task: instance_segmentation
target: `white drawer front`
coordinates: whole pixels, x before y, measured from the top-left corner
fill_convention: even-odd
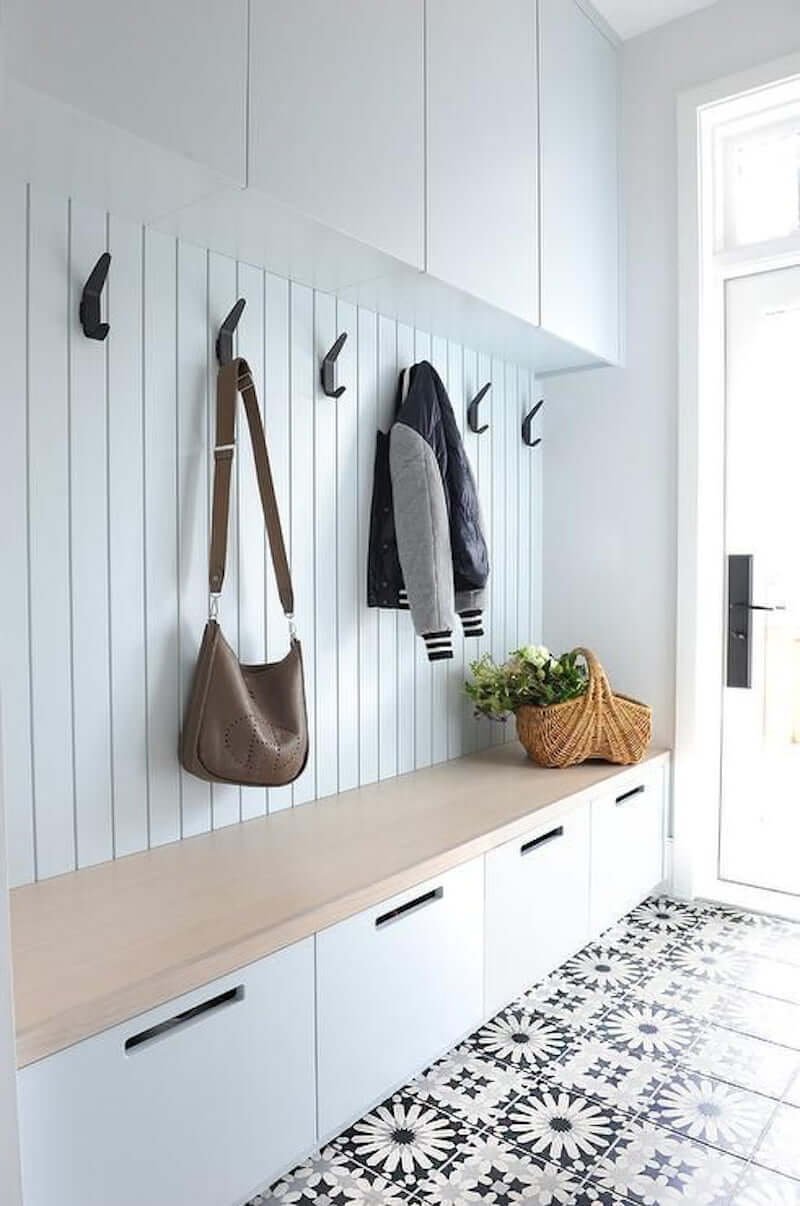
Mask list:
[[[483,946],[483,859],[476,859],[324,931],[317,936],[319,1130],[321,1139],[330,1136],[420,1069],[480,1022],[482,1014]]]
[[[592,932],[596,935],[619,919],[622,915],[648,895],[662,881],[664,850],[664,771],[660,768],[648,771],[592,801],[592,859],[591,910]]]
[[[21,1070],[19,1078],[25,1206],[222,1206],[234,1206],[313,1147],[315,1140],[313,969],[313,939],[308,939],[197,991]],[[161,1033],[146,1033],[178,1014],[221,998],[217,1003]]]
[[[590,816],[588,807],[582,807],[566,817],[546,825],[541,825],[523,836],[488,853],[486,859],[486,1013],[492,1015],[585,944],[589,937]]]

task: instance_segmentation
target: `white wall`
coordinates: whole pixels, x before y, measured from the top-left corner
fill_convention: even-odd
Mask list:
[[[717,4],[626,43],[623,48],[623,139],[627,248],[627,367],[567,375],[547,381],[547,452],[544,491],[544,638],[557,649],[580,643],[592,645],[604,661],[618,689],[647,700],[654,705],[656,739],[670,744],[673,736],[676,571],[677,297],[676,96],[685,89],[780,57],[800,48],[800,4],[795,0],[722,0]]]
[[[21,1192],[17,1113],[16,1063],[14,1038],[11,963],[5,835],[5,814],[2,785],[2,746],[0,742],[0,1201],[6,1206],[21,1206]]]
[[[1,545],[5,587],[0,635],[0,680],[4,687],[9,856],[12,884],[46,877],[421,767],[506,738],[511,729],[474,720],[462,690],[466,660],[489,648],[496,657],[540,634],[540,453],[521,444],[520,421],[536,394],[532,373],[249,266],[13,180],[0,180],[0,408],[5,423],[0,448]],[[206,613],[210,446],[216,367],[213,348],[218,325],[240,293],[248,302],[239,329],[239,349],[251,362],[261,396],[294,576],[299,632],[304,647],[312,747],[307,769],[294,786],[270,791],[210,785],[181,772],[177,753],[180,722]],[[407,615],[366,608],[366,551],[376,429],[390,420],[399,366],[431,358],[447,382],[462,428],[466,404],[484,380],[494,384],[482,410],[490,431],[464,438],[477,472],[493,564],[486,639],[466,644],[456,632],[454,661],[430,665]],[[245,440],[237,471],[227,580],[221,606],[222,629],[248,661],[282,655],[288,639],[265,549],[249,445]],[[77,320],[80,289],[97,257],[106,247],[113,253],[105,306],[112,330],[105,344],[85,339]],[[346,392],[337,403],[321,394],[320,361],[340,329],[350,333],[338,366]]]

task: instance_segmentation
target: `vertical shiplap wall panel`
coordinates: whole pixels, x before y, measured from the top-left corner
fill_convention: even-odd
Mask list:
[[[257,664],[265,661],[266,617],[264,520],[258,489],[249,431],[242,403],[238,400],[235,457],[239,528],[237,577],[238,593],[239,654],[244,662]],[[237,350],[248,362],[252,371],[263,419],[264,344],[263,273],[251,266],[239,264],[237,268],[237,294],[245,298],[247,303],[237,329]],[[268,806],[267,790],[261,787],[242,787],[241,792],[241,818],[245,820],[266,814]]]
[[[334,400],[324,395],[318,371],[314,379],[315,392],[313,445],[314,461],[314,592],[316,715],[316,775],[315,796],[326,796],[337,792],[339,779],[338,760],[337,604],[337,410],[339,402],[345,399]],[[315,297],[314,322],[313,365],[318,366],[336,338],[336,302],[334,297],[317,293]]]
[[[541,455],[541,446],[536,449],[526,448],[521,439],[518,448],[518,475],[516,509],[517,543],[518,551],[517,580],[518,584],[516,599],[518,636],[520,644],[536,643],[538,639],[531,626],[531,615],[530,598],[532,519],[530,511],[530,491],[531,469],[533,460]],[[522,418],[532,407],[530,375],[521,368],[518,374],[518,408],[520,427]]]
[[[434,764],[447,760],[448,754],[448,686],[452,676],[453,665],[461,655],[460,645],[462,641],[461,623],[456,615],[452,632],[453,660],[445,662],[444,667],[432,666],[432,684],[431,703],[432,711],[431,760]],[[441,337],[433,337],[430,342],[430,361],[449,390],[447,341]]]
[[[359,308],[357,319],[358,342],[357,361],[358,391],[358,521],[357,526],[358,564],[362,574],[358,595],[359,655],[359,754],[360,782],[364,784],[377,781],[379,772],[379,680],[378,657],[378,615],[376,610],[367,607],[363,575],[366,571],[375,438],[378,417],[377,394],[377,319],[375,314]]]
[[[293,786],[293,802],[299,804],[314,799],[316,787],[316,659],[314,606],[315,594],[315,510],[314,499],[316,366],[314,359],[314,297],[311,288],[293,283],[290,287],[291,375],[291,517],[292,572],[296,601],[295,608],[298,628],[303,647],[310,747],[308,762],[304,771]]]
[[[447,696],[445,706],[447,721],[447,758],[458,757],[469,750],[466,720],[469,713],[465,713],[463,686],[465,678],[465,664],[469,642],[464,639],[463,630],[459,620],[454,637],[454,660],[448,667]],[[461,346],[451,341],[446,345],[447,371],[446,382],[457,426],[463,437],[465,422],[464,391],[464,352]]]
[[[506,482],[507,432],[510,428],[506,394],[504,364],[496,358],[491,363],[492,395],[493,399],[492,411],[491,435],[492,477],[492,511],[491,544],[494,551],[496,570],[491,579],[491,628],[493,636],[491,650],[496,661],[503,662],[509,649],[506,628],[506,585],[507,567],[505,486]],[[505,739],[505,727],[503,722],[495,722],[491,729],[491,744],[499,744]]]
[[[518,602],[518,567],[519,563],[517,498],[520,451],[525,451],[521,438],[521,422],[517,368],[506,364],[506,415],[507,421],[504,511],[506,522],[505,605],[506,650],[517,648],[520,643],[517,612]]]
[[[68,203],[32,188],[30,195],[30,213],[29,278],[28,332],[30,606],[32,742],[34,767],[37,871],[41,878],[73,870],[76,864],[74,786],[72,682],[72,605],[70,588],[69,355],[70,316],[68,309],[70,276]],[[16,701],[4,701],[4,709],[17,707]]]
[[[28,597],[28,459],[27,352],[27,187],[4,176],[0,180],[0,262],[3,266],[3,284],[0,290],[0,361],[4,367],[0,387],[0,411],[3,416],[3,437],[0,441],[0,494],[3,518],[0,541],[6,586],[3,621],[0,625],[0,687],[7,703],[2,713],[7,826],[6,833],[11,887],[33,880],[36,873],[35,862],[30,687],[30,655]]]
[[[200,248],[180,243],[178,248],[177,313],[178,512],[179,614],[178,637],[180,684],[180,717],[185,715],[194,667],[207,615],[209,521],[207,351],[207,254]],[[180,769],[181,833],[185,837],[208,831],[211,819],[211,785]]]
[[[208,260],[207,388],[208,392],[209,447],[213,448],[215,440],[216,416],[216,388],[217,366],[215,344],[220,325],[237,299],[237,267],[234,261],[215,253],[209,253]],[[240,460],[236,457],[231,486],[232,496],[225,575],[219,606],[219,620],[228,642],[238,653],[239,639],[238,574],[239,564],[239,514],[233,499],[238,498],[237,485]],[[241,818],[241,788],[216,782],[212,787],[212,828],[217,829],[236,822]],[[209,479],[213,482],[213,457],[209,457],[208,467]]]
[[[287,552],[291,560],[292,539],[291,520],[291,435],[292,423],[290,367],[290,323],[289,282],[268,272],[264,277],[263,291],[265,328],[264,343],[265,358],[263,392],[263,412],[271,465]],[[271,661],[280,660],[288,651],[288,629],[279,598],[273,569],[270,561],[267,565],[265,583],[267,658]],[[288,785],[268,790],[268,806],[270,813],[279,811],[292,806],[292,786]]]
[[[422,640],[415,640],[414,645],[415,723],[414,736],[415,766],[419,768],[431,765],[432,758],[433,714],[432,710],[433,678],[433,664],[429,660]],[[414,339],[414,358],[415,362],[431,358],[431,337],[425,332],[416,329]]]
[[[145,574],[149,832],[151,846],[176,840],[180,835],[180,776],[176,748],[176,734],[180,719],[179,667],[175,636],[178,629],[178,571],[177,552],[178,530],[176,340],[176,308],[177,248],[174,240],[158,232],[147,231],[145,242],[144,286],[144,358]]]
[[[471,349],[464,348],[462,354],[463,405],[462,418],[462,433],[465,449],[480,495],[482,518],[486,526],[486,506],[480,487],[480,477],[477,438],[469,429],[467,417],[468,405],[480,386],[478,379],[478,355]],[[465,719],[465,752],[474,752],[479,746],[479,723],[475,717],[471,701],[465,695],[463,704]],[[485,637],[465,640],[464,665],[464,678],[468,677],[470,664],[483,653],[485,645]],[[488,616],[484,614],[484,631],[488,622]],[[492,548],[489,552],[490,566],[492,559]],[[485,596],[488,604],[488,588]]]
[[[541,552],[543,545],[543,466],[541,445],[537,450],[536,458],[531,467],[532,489],[532,498],[530,506],[532,520],[531,557],[531,579],[529,589],[529,597],[532,615],[531,624],[536,636],[537,642],[541,642],[543,629],[543,585],[541,569]],[[539,421],[539,434],[543,435],[545,423],[544,407],[537,417]],[[531,375],[532,390],[536,390],[536,383]]]
[[[398,674],[397,615],[395,611],[381,609],[378,613],[379,742],[379,778],[384,779],[396,775],[398,768]],[[380,316],[378,322],[378,340],[377,427],[386,433],[392,424],[396,403],[398,370],[397,357],[397,331],[395,322]]]
[[[415,664],[418,641],[415,635],[410,615],[406,610],[397,614],[398,730],[398,773],[405,773],[415,768]],[[415,361],[414,330],[405,324],[397,324],[397,356],[398,372]]]
[[[4,266],[0,337],[6,369],[2,390],[6,437],[0,450],[4,514],[3,548],[11,593],[0,642],[12,883],[24,883],[409,771],[504,739],[512,730],[474,719],[462,687],[469,661],[487,649],[502,658],[516,643],[540,638],[541,455],[521,446],[520,419],[536,398],[533,374],[222,256],[5,181],[0,184],[0,250]],[[255,374],[296,590],[296,618],[304,650],[312,747],[308,768],[294,786],[267,790],[205,784],[180,770],[177,754],[180,728],[207,611],[207,564],[215,415],[217,329],[238,295],[247,299],[236,342]],[[366,607],[366,568],[376,431],[392,422],[398,370],[420,358],[431,359],[446,382],[479,489],[493,568],[482,640],[467,642],[456,624],[453,661],[431,665],[407,612],[377,611]],[[280,659],[288,648],[288,634],[267,552],[248,433],[240,410],[226,578],[219,614],[227,638],[245,660]],[[105,245],[113,256],[104,302],[112,330],[107,343],[84,340],[76,315],[82,281]],[[321,355],[343,329],[349,337],[337,364],[343,397],[329,400],[318,385]],[[466,404],[487,379],[494,383],[481,414],[491,429],[480,437],[466,430]]]
[[[76,833],[78,867],[109,860],[113,854],[112,813],[107,804],[111,795],[111,767],[108,574],[97,569],[106,565],[108,550],[107,344],[85,339],[77,317],[82,287],[101,250],[106,249],[107,221],[105,213],[72,204],[70,211],[71,291],[69,308],[70,488],[72,632],[72,667]]]
[[[355,305],[339,300],[337,304],[337,333],[347,332],[348,338],[338,359],[338,382],[347,391],[336,404],[336,508],[337,528],[336,587],[338,624],[337,657],[337,690],[339,790],[347,790],[359,784],[359,710],[357,706],[359,678],[359,608],[366,580],[366,568],[359,558],[358,521],[359,510],[358,445],[357,312]]]
[[[144,493],[145,489],[143,382],[143,289],[144,233],[141,226],[109,217],[109,247],[114,268],[106,287],[108,318],[114,332],[107,342],[108,370],[108,457],[109,547],[107,571],[109,583],[112,776],[113,795],[112,806],[115,856],[123,856],[148,846],[148,788],[145,605]]]
[[[476,657],[493,651],[493,630],[495,591],[495,580],[502,571],[498,548],[494,540],[493,475],[492,444],[494,436],[493,429],[498,403],[495,385],[484,398],[479,416],[480,424],[490,423],[489,431],[479,435],[471,433],[469,443],[478,450],[474,454],[476,458],[478,483],[485,531],[487,535],[491,573],[486,595],[486,613],[483,636],[478,639]],[[492,367],[491,358],[484,354],[478,354],[476,366],[477,370],[476,384],[470,398],[487,382],[492,380]],[[494,723],[481,719],[476,721],[477,749],[484,749],[492,744]]]

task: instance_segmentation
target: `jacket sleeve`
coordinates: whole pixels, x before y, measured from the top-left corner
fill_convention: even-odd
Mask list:
[[[433,449],[418,431],[402,422],[396,422],[390,432],[390,463],[398,553],[415,630],[425,641],[429,659],[433,661],[453,658],[452,631],[455,622],[453,568],[446,497],[440,469]]]

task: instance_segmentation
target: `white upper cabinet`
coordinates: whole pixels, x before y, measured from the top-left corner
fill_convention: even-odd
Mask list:
[[[547,330],[606,360],[617,361],[620,353],[619,304],[618,54],[615,47],[574,0],[540,0],[541,140],[541,323]]]
[[[7,0],[4,11],[8,76],[110,125],[120,127],[150,142],[191,159],[240,184],[244,183],[246,148],[247,0],[229,0],[223,7],[211,0],[74,0]]]
[[[417,267],[422,267],[424,154],[423,3],[417,0],[251,0],[251,85],[249,183],[322,223]]]
[[[435,277],[532,323],[538,323],[536,2],[529,0],[427,0],[427,270]]]

